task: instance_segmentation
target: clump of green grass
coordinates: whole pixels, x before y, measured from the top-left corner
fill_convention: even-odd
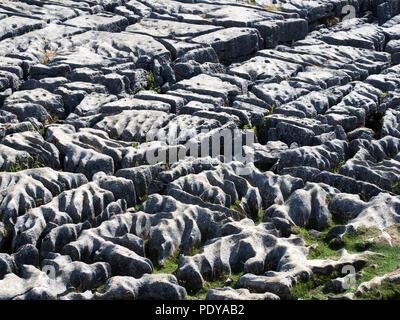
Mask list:
[[[253,126],[252,129],[254,133],[258,140],[259,140],[260,136],[257,126]]]
[[[187,254],[189,256],[193,256],[199,253],[200,252],[200,248],[194,247],[192,247]]]
[[[371,286],[371,290],[370,290],[364,293],[361,297],[357,297],[357,299],[364,300],[399,300],[400,298],[400,285],[392,283],[386,279],[385,280],[384,279],[380,285]]]
[[[321,238],[317,239],[314,238],[309,235],[309,231],[305,228],[300,227],[295,225],[292,229],[292,233],[301,235],[307,246],[315,245],[314,249],[310,250],[307,259],[322,259],[335,258],[339,257],[338,251],[330,248],[329,243],[325,238],[326,233],[329,228],[322,232]]]
[[[340,294],[341,295],[352,292],[354,293],[360,284],[370,280],[375,277],[384,275],[397,269],[400,264],[400,246],[397,242],[393,247],[385,243],[373,243],[367,250],[381,254],[366,257],[367,262],[366,266],[362,269],[362,273],[356,281],[356,285]],[[310,299],[312,296],[320,299],[325,299],[329,296],[338,296],[331,293],[324,293],[323,289],[327,282],[332,279],[346,275],[335,271],[327,276],[319,275],[315,275],[309,280],[299,282],[292,288],[292,297],[295,299]],[[376,237],[381,233],[378,229],[359,227],[356,233],[352,234],[343,235],[344,247],[349,253],[361,253],[357,244],[371,238]],[[335,254],[338,256],[338,252],[326,246],[323,239],[313,240],[304,228],[295,227],[294,229],[298,231],[303,237],[307,245],[318,243],[317,249],[310,252],[308,257],[309,259],[318,258],[328,258]],[[395,299],[399,298],[399,286],[396,287],[388,283],[383,282],[383,284],[359,298],[362,299]]]
[[[264,213],[263,209],[260,209],[260,210],[255,218],[253,219],[255,223],[255,225],[257,225],[261,223],[262,223],[263,219],[263,215]]]
[[[391,189],[392,189],[396,188],[399,184],[399,181],[392,181],[391,184]]]
[[[241,202],[240,200],[236,200],[233,204],[230,205],[230,209],[233,210],[237,210]]]
[[[387,92],[383,92],[381,96],[381,97],[382,102],[387,96],[388,93]]]
[[[156,262],[154,265],[154,272],[152,273],[159,274],[175,274],[175,273],[178,268],[178,260],[180,253],[181,255],[181,250],[179,249],[175,251],[173,255],[164,261],[162,265],[158,265]]]
[[[56,116],[54,116],[50,115],[48,119],[44,121],[44,125],[50,125],[55,123],[60,119]]]
[[[337,269],[328,275],[320,274],[315,274],[309,279],[305,281],[300,281],[293,287],[291,291],[291,295],[293,300],[304,299],[310,299],[313,297],[320,299],[324,299],[326,298],[323,292],[323,289],[327,282],[332,279],[341,276],[340,272]]]
[[[229,276],[225,275],[221,276],[214,280],[206,280],[204,281],[204,285],[202,289],[196,291],[192,291],[188,290],[188,295],[187,299],[190,300],[205,300],[205,298],[209,290],[215,288],[220,288],[227,287],[236,288],[236,285],[239,279],[243,274],[244,273],[232,273],[230,277],[231,282],[230,280],[229,284],[227,281]]]
[[[37,207],[38,207],[44,204],[44,202],[43,198],[39,198],[35,199],[36,208]]]
[[[96,289],[96,292],[100,294],[101,294],[105,293],[104,292],[105,285],[104,284],[100,286]]]
[[[149,91],[154,91],[158,93],[161,93],[161,88],[159,86],[155,87],[155,80],[154,73],[151,71],[149,71],[148,74],[148,81],[147,86],[141,88],[140,91],[148,90]]]
[[[147,200],[148,196],[148,192],[146,189],[146,193],[141,197],[139,197],[139,202],[135,205],[135,209],[138,210],[140,209],[141,204],[142,204]]]
[[[273,104],[270,111],[269,110],[268,115],[272,115],[274,111],[274,109],[277,107],[275,106],[277,105]]]
[[[11,172],[19,172],[24,170],[29,169],[29,163],[27,162],[22,162],[18,161],[15,163],[11,164],[8,171]]]
[[[14,163],[11,164],[8,170],[8,172],[19,172],[24,170],[37,168],[41,167],[41,163],[40,163],[38,155],[35,156],[35,160],[31,165],[28,160],[24,162],[20,160],[18,160]]]
[[[340,161],[338,165],[335,168],[331,169],[331,172],[335,174],[339,174],[340,168],[344,165],[345,161],[343,160],[341,161]]]
[[[342,238],[345,244],[345,248],[350,252],[357,252],[361,251],[358,248],[357,244],[364,242],[368,239],[373,238],[378,236],[382,233],[379,229],[375,228],[371,228],[359,227],[355,233],[353,234],[344,234]]]

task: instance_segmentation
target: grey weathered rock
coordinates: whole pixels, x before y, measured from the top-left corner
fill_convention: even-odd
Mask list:
[[[342,140],[333,140],[322,145],[311,147],[306,146],[287,150],[282,152],[278,163],[279,169],[283,168],[307,165],[322,170],[329,170],[335,168],[339,164],[341,159],[343,159],[347,148],[347,142]]]
[[[185,299],[187,294],[185,288],[181,287],[176,279],[174,275],[167,275],[163,274],[151,275],[147,274],[138,279],[126,276],[114,276],[107,281],[104,288],[104,293],[96,293],[95,299],[104,300],[111,300],[115,299],[126,300],[154,299],[155,300],[181,300]]]
[[[47,257],[49,253],[54,252],[60,252],[62,248],[65,245],[76,240],[79,236],[83,230],[90,228],[90,224],[86,221],[86,222],[78,224],[66,224],[59,226],[57,226],[50,231],[43,239],[41,243],[41,254],[43,257]]]
[[[229,274],[242,270],[247,274],[251,273],[260,274],[266,269],[265,261],[268,260],[272,264],[279,267],[277,271],[290,269],[291,259],[297,257],[298,262],[307,260],[303,255],[306,250],[301,239],[284,239],[278,238],[269,230],[271,227],[267,222],[256,226],[237,225],[238,230],[231,234],[228,228],[224,228],[227,232],[221,237],[207,242],[198,254],[194,256],[180,256],[177,274],[178,279],[184,282],[187,287],[194,289],[202,288],[204,282],[203,277],[212,279],[220,275]],[[282,258],[281,253],[286,251],[285,261],[280,262]],[[222,254],[222,249],[228,253]]]
[[[90,179],[96,172],[103,172],[107,174],[114,173],[115,168],[122,160],[127,153],[129,148],[133,148],[131,143],[127,143],[110,139],[107,133],[99,130],[82,128],[78,132],[72,125],[52,125],[47,128],[46,135],[47,140],[55,145],[64,156],[63,163],[64,170],[83,173]]]
[[[40,271],[36,267],[27,265],[22,267],[20,277],[13,273],[7,274],[0,282],[0,300],[10,300],[14,299],[31,300],[56,300],[57,296],[66,292],[66,287],[61,281],[55,281],[47,276],[44,272]]]
[[[289,267],[285,268],[280,272],[270,271],[266,272],[265,275],[256,275],[249,273],[242,276],[239,280],[238,285],[241,287],[247,288],[257,293],[271,292],[277,295],[282,299],[287,299],[291,297],[290,291],[294,284],[301,279],[306,279],[313,274],[326,274],[332,272],[332,270],[341,270],[345,266],[353,266],[357,271],[366,265],[368,256],[376,253],[366,252],[363,254],[348,254],[346,250],[342,249],[340,260],[334,260],[330,259],[324,260],[307,260],[300,255],[296,256],[295,253],[292,257],[293,259],[297,259],[297,263],[295,263]],[[290,263],[286,259],[285,262]]]
[[[17,150],[28,152],[33,158],[37,158],[38,162],[44,166],[48,166],[54,169],[60,169],[59,156],[59,152],[53,144],[46,142],[43,138],[38,132],[34,131],[25,131],[25,132],[8,135],[1,141],[1,144],[8,146]]]
[[[135,95],[135,99],[136,98],[143,100],[161,101],[171,105],[171,110],[169,110],[173,113],[179,113],[184,104],[184,100],[182,98],[171,96],[167,94],[162,94],[164,95],[157,94],[153,91],[141,91]]]
[[[186,38],[188,37],[192,38],[213,32],[214,31],[223,29],[219,27],[211,25],[198,25],[192,24],[173,21],[152,19],[146,18],[142,19],[140,23],[129,26],[125,31],[130,32],[145,34],[157,38],[169,38],[182,37]]]
[[[230,28],[216,31],[207,34],[193,38],[192,41],[196,43],[207,44],[211,45],[217,53],[220,61],[225,62],[233,61],[250,55],[263,47],[262,39],[259,33],[256,29],[246,28]]]
[[[18,248],[25,244],[36,244],[40,236],[44,231],[47,224],[51,222],[60,225],[71,223],[78,223],[86,221],[93,221],[97,215],[99,215],[108,204],[114,201],[114,196],[112,192],[101,188],[95,182],[83,185],[76,189],[62,192],[59,196],[55,197],[51,202],[45,200],[47,203],[37,208],[32,209],[21,215],[16,220],[15,227],[15,234],[13,238],[13,247]],[[86,199],[86,205],[80,201],[84,196]]]
[[[103,13],[99,14],[91,15],[84,15],[65,21],[65,24],[73,26],[90,30],[94,30],[114,32],[120,32],[124,30],[128,26],[129,22],[125,17]]]
[[[53,197],[62,192],[69,189],[76,188],[88,181],[83,175],[59,172],[53,170],[48,168],[35,169],[25,170],[21,172],[13,173],[3,173],[0,182],[1,187],[4,191],[6,189],[10,192],[1,197],[2,219],[7,228],[10,229],[15,222],[18,216],[23,215],[28,210],[45,204],[51,201]]]
[[[88,265],[82,262],[72,261],[69,256],[63,256],[59,254],[50,253],[42,262],[41,266],[43,270],[49,269],[53,267],[55,272],[51,275],[57,280],[60,279],[68,287],[72,287],[81,290],[86,290],[95,289],[107,280],[111,275],[111,269],[109,263],[99,262]]]
[[[243,94],[242,88],[238,87],[238,85],[233,84],[220,78],[215,77],[203,74],[197,76],[190,79],[181,81],[174,85],[171,89],[181,89],[190,91],[199,94],[203,94],[212,96],[222,98],[225,102],[232,101],[233,96]]]
[[[0,36],[0,40],[17,36],[23,34],[29,30],[39,29],[45,27],[45,22],[38,20],[24,17],[12,16],[0,20],[0,27],[1,31]]]
[[[365,24],[360,21],[351,19],[345,22],[334,27],[329,31],[325,33],[320,34],[316,33],[317,38],[329,44],[334,45],[344,45],[375,50],[381,50],[385,42],[385,36],[378,26]],[[360,24],[357,23],[361,22]]]
[[[257,293],[250,293],[250,291],[246,289],[233,289],[229,287],[223,287],[225,288],[211,289],[207,293],[206,300],[277,300],[281,299],[276,295],[271,293],[265,293],[261,294]]]
[[[149,274],[153,272],[153,267],[152,263],[149,259],[139,256],[135,252],[128,249],[120,245],[107,242],[104,242],[100,248],[95,252],[94,257],[94,261],[103,261],[108,262],[111,267],[111,270],[114,275],[131,276],[136,278],[140,278],[144,274]]]
[[[295,225],[300,226],[310,225],[315,228],[322,230],[328,225],[330,214],[327,203],[329,199],[332,195],[324,190],[319,184],[307,183],[303,189],[299,189],[292,193],[291,195],[285,203],[281,205],[276,204],[268,208],[264,213],[264,222],[267,218],[278,217],[286,219]]]
[[[137,199],[141,198],[149,193],[149,189],[152,181],[156,180],[159,174],[165,169],[165,165],[151,165],[149,166],[138,166],[140,167],[122,169],[117,171],[116,174],[117,177],[123,177],[132,181],[134,185]]]

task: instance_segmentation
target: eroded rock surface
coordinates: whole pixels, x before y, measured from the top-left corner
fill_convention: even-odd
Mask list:
[[[290,299],[296,295],[296,285],[322,276],[324,291],[337,295],[345,292],[346,278],[340,273],[345,267],[358,272],[359,278],[372,259],[384,258],[369,247],[378,240],[397,249],[399,237],[394,228],[400,221],[400,4],[398,0],[364,1],[231,0],[199,1],[158,0],[66,1],[2,1],[0,10],[0,299],[92,300],[97,299],[175,299],[198,298],[207,280],[213,287],[202,297],[211,300],[267,300]],[[383,282],[398,285],[398,274],[378,271],[379,276],[342,296],[329,296],[333,299],[361,297]],[[346,251],[346,241],[373,229],[376,234]]]

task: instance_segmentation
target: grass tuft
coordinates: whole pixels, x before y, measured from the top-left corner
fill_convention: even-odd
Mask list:
[[[227,287],[236,288],[236,285],[239,279],[243,274],[244,273],[232,273],[228,283],[228,276],[226,275],[220,277],[214,280],[206,280],[204,281],[204,285],[202,289],[195,291],[188,291],[188,295],[187,300],[205,300],[207,293],[210,289]]]
[[[49,63],[50,59],[56,56],[56,52],[53,50],[49,50],[47,51],[48,50],[44,51],[44,56],[40,62],[41,64],[46,65]]]
[[[400,264],[400,247],[399,242],[392,246],[386,243],[373,242],[368,249],[370,251],[383,254],[379,256],[371,256],[367,257],[367,263],[359,277],[356,281],[356,285],[340,294],[324,293],[323,289],[328,281],[335,278],[346,276],[336,271],[334,271],[328,275],[314,275],[311,279],[298,282],[291,291],[293,299],[310,299],[313,297],[320,299],[327,299],[328,296],[340,296],[344,294],[352,292],[354,293],[360,284],[370,280],[377,276],[381,276],[396,270]],[[307,245],[318,244],[314,250],[310,250],[308,259],[323,259],[339,257],[338,252],[330,248],[324,239],[313,239],[304,228],[294,227],[293,230],[297,233],[301,234]],[[366,242],[368,239],[376,237],[381,234],[380,230],[373,228],[367,228],[359,227],[356,233],[343,235],[344,247],[349,253],[360,253],[360,248],[358,244]],[[375,288],[358,299],[397,299],[400,297],[399,292],[399,286],[395,286],[384,281],[381,286]],[[400,236],[399,232],[400,228],[395,229],[398,238]]]
[[[240,200],[236,200],[233,204],[230,205],[230,209],[233,210],[237,210],[241,202]]]
[[[272,5],[268,6],[265,6],[264,9],[277,12],[282,12],[282,10],[280,6]]]
[[[331,172],[335,174],[339,174],[340,169],[344,164],[345,163],[343,160],[339,162],[339,163],[335,168],[331,169]]]
[[[141,88],[140,91],[154,91],[158,93],[161,93],[161,89],[159,86],[155,87],[155,80],[154,73],[151,71],[149,71],[148,74],[148,81],[147,86]]]

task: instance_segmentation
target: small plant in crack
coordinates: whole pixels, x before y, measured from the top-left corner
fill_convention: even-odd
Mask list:
[[[14,173],[29,169],[33,169],[40,168],[42,165],[39,160],[39,156],[37,155],[36,154],[34,162],[31,164],[30,165],[29,160],[24,161],[18,160],[14,163],[10,164],[8,171],[9,172],[14,172]]]
[[[230,205],[230,209],[233,210],[237,210],[241,202],[240,200],[236,200],[233,204]]]
[[[341,160],[338,165],[331,170],[331,172],[335,174],[339,174],[339,172],[342,166],[344,165],[345,161],[343,160]]]
[[[50,115],[48,119],[43,122],[44,125],[48,125],[56,123],[59,119],[57,116],[54,116]]]
[[[272,115],[276,107],[276,106],[274,103],[271,107],[271,108],[268,113],[268,115]]]
[[[44,202],[43,198],[39,198],[35,199],[36,208],[37,207],[38,207],[44,204]]]
[[[53,50],[48,50],[44,51],[44,56],[40,62],[41,64],[46,65],[49,63],[50,59],[55,57],[56,56],[56,52]]]
[[[151,71],[149,71],[148,76],[148,81],[147,86],[141,88],[140,91],[146,91],[144,90],[150,91],[154,91],[158,93],[161,93],[161,89],[159,86],[155,87],[155,80],[154,73]]]

